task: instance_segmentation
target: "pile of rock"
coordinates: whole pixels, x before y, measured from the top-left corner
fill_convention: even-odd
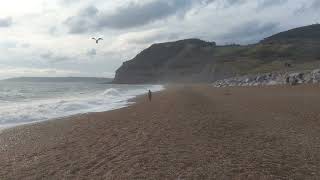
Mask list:
[[[239,86],[257,86],[274,85],[278,85],[287,84],[294,85],[312,83],[320,83],[320,69],[317,69],[312,71],[298,72],[290,72],[292,73],[284,72],[279,72],[269,73],[257,75],[250,75],[238,77],[231,78],[217,81],[212,84],[216,87],[220,87]]]

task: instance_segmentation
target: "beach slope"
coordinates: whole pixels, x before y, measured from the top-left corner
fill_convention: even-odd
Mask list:
[[[200,86],[188,86],[172,87],[154,95],[151,103],[144,97],[137,98],[137,103],[129,107],[107,112],[86,114],[65,119],[45,122],[4,130],[0,135],[0,179],[292,179],[320,178],[320,86],[277,87],[217,88]]]

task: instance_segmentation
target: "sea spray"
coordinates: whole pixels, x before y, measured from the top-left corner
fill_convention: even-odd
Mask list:
[[[101,112],[120,108],[128,106],[129,104],[128,100],[142,94],[146,93],[149,89],[155,92],[163,89],[163,86],[159,85],[123,85],[101,84],[75,83],[27,83],[29,84],[6,83],[0,82],[0,94],[2,94],[0,101],[0,128],[35,122],[58,118],[77,114],[81,114],[91,112]],[[8,87],[12,89],[12,90],[8,92]]]

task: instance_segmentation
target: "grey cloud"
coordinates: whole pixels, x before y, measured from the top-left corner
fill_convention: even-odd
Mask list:
[[[302,5],[293,12],[296,15],[302,14],[306,12],[320,11],[319,10],[320,6],[320,2],[319,0],[316,0],[312,1],[312,3],[309,3],[311,4],[305,2],[300,4]]]
[[[23,48],[30,48],[31,46],[31,44],[27,43],[22,43],[21,46]]]
[[[192,0],[177,0],[173,1],[165,0],[155,0],[144,4],[140,4],[132,2],[126,6],[118,8],[115,13],[111,14],[107,14],[103,12],[100,12],[97,8],[92,6],[82,10],[78,14],[67,19],[64,23],[68,26],[71,33],[83,33],[89,31],[98,31],[105,28],[118,29],[124,29],[142,26],[175,15],[179,14],[183,14],[193,7],[193,5],[197,3],[208,4],[214,1],[212,0],[200,0],[196,1]]]
[[[96,7],[92,6],[90,6],[84,9],[78,14],[81,16],[89,17],[93,17],[97,15],[99,11]]]
[[[228,8],[232,6],[242,4],[247,2],[247,0],[224,0],[223,2],[223,6],[224,8]],[[209,0],[207,1],[213,2],[216,0]]]
[[[49,30],[49,34],[54,35],[56,35],[58,30],[56,26],[52,26],[54,27],[50,27]]]
[[[40,55],[41,58],[52,63],[58,63],[71,60],[73,59],[72,57],[60,55],[57,55],[50,51],[47,52]]]
[[[28,43],[21,42],[15,41],[9,40],[11,41],[6,41],[0,42],[0,48],[8,48],[12,49],[17,48],[28,48],[32,46]]]
[[[148,44],[161,43],[159,42],[171,41],[180,39],[180,37],[181,33],[167,32],[162,32],[162,33],[151,35],[153,36],[148,36],[141,38],[132,39],[128,42],[140,45]]]
[[[98,17],[98,14],[99,12],[97,8],[93,6],[90,6],[86,8],[79,12],[80,13],[76,16],[71,17],[66,20],[65,23],[69,28],[70,33],[83,33],[88,31],[93,28],[93,29],[97,28],[96,25]]]
[[[48,33],[49,35],[53,36],[60,37],[64,35],[64,29],[57,25],[54,26],[50,27],[49,26]]]
[[[229,32],[223,35],[218,38],[220,41],[224,41],[224,43],[239,43],[244,44],[251,43],[255,43],[259,41],[267,36],[271,35],[278,31],[279,23],[272,22],[262,23],[258,22],[260,21],[252,21],[245,23],[234,28]]]
[[[63,4],[68,4],[77,2],[79,0],[61,0],[60,2]]]
[[[226,0],[225,3],[231,5],[242,3],[246,2],[246,0]]]
[[[153,22],[157,20],[162,19],[175,14],[179,12],[184,12],[192,6],[192,0],[178,0],[170,2],[161,0],[162,1],[158,0],[144,5],[140,5],[132,3],[127,7],[119,9],[117,13],[112,15],[106,15],[103,20],[99,22],[99,26],[109,27],[118,29],[134,27],[144,25]]]
[[[10,27],[11,26],[13,22],[11,17],[8,17],[4,18],[0,18],[0,28],[3,27]]]
[[[273,6],[283,4],[288,2],[288,0],[261,0],[259,1],[258,2],[258,8],[256,8],[260,10],[263,9]]]
[[[88,55],[86,56],[93,56],[97,55],[97,53],[96,49],[91,49],[89,50],[88,50],[86,54]]]
[[[320,9],[320,1],[318,0],[314,0],[311,5],[311,9],[314,10],[319,11]]]
[[[317,11],[320,7],[320,1],[318,0],[314,0],[311,6],[312,6],[313,9],[317,9]]]
[[[18,42],[14,41],[5,41],[0,43],[0,47],[5,48],[16,48],[18,44]]]
[[[84,2],[89,2],[89,0],[80,0],[82,1],[76,0],[59,0],[59,2],[58,0],[59,4],[67,6],[69,6],[73,5],[77,3]]]

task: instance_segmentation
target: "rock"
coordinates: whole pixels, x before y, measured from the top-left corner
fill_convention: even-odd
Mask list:
[[[295,85],[304,83],[305,82],[304,77],[304,73],[292,73],[287,76],[289,77],[286,77],[286,83],[291,85]]]
[[[290,83],[290,77],[286,77],[286,82],[285,80],[286,84],[288,84]]]
[[[277,85],[279,83],[276,81],[271,81],[266,84],[268,85]]]
[[[260,74],[255,76],[246,76],[231,78],[223,80],[218,81],[221,85],[222,83],[224,87],[229,86],[251,86],[272,85],[278,85],[285,84],[294,85],[310,83],[319,83],[320,81],[320,69],[316,69],[318,70],[302,72],[289,73],[283,73],[279,72],[275,73]],[[213,84],[217,84],[217,82]]]
[[[290,78],[289,76],[287,80],[288,84],[293,85],[293,86],[298,84],[298,80],[295,76],[291,76]]]
[[[259,75],[261,76],[257,76],[256,81],[259,82],[263,82],[265,79],[265,75]]]
[[[304,83],[313,83],[313,77],[311,73],[309,74],[305,74],[304,79]]]
[[[312,80],[313,83],[319,83],[320,81],[320,69],[317,69],[311,72]]]

